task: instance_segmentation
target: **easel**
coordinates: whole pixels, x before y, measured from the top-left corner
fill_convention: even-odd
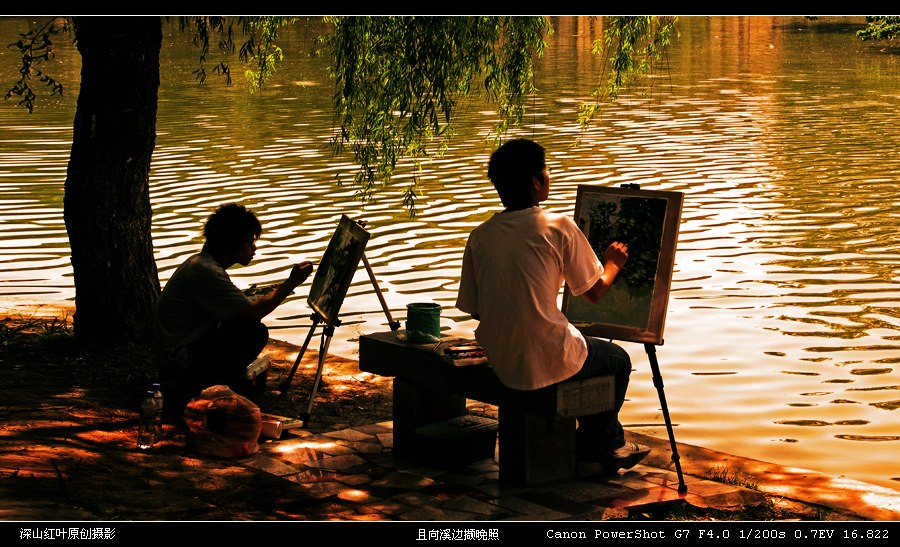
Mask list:
[[[644,343],[644,347],[649,359],[652,374],[653,384],[657,390],[669,438],[672,455],[672,460],[675,466],[677,475],[679,481],[678,492],[682,493],[687,492],[687,487],[683,475],[680,463],[680,457],[678,453],[677,446],[664,392],[664,386],[659,366],[656,355],[656,346],[652,343]],[[640,185],[635,183],[627,183],[620,186],[624,188],[640,189]]]
[[[321,334],[317,370],[312,388],[305,411],[298,416],[304,423],[304,427],[308,424],[315,397],[320,384],[329,346],[334,333],[334,328],[342,323],[336,316],[326,323]],[[293,379],[299,365],[319,324],[323,321],[323,317],[315,311],[311,316],[312,324],[310,329],[292,368],[287,378],[280,386],[282,397],[286,397],[288,393]],[[400,322],[393,319],[370,265],[363,252],[361,259],[392,331],[399,330]],[[365,221],[354,221],[361,226],[365,225]]]
[[[687,487],[683,475],[673,429],[666,401],[663,382],[656,356],[655,345],[651,343],[645,343],[644,347],[649,359],[652,373],[653,383],[657,390],[670,442],[670,446],[672,451],[672,460],[675,466],[677,475],[679,481],[678,492],[682,493],[687,492]]]

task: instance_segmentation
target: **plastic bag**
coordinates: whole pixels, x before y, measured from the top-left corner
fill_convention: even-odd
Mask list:
[[[189,429],[186,436],[189,448],[202,454],[224,458],[241,458],[257,452],[259,448],[258,440],[261,428],[261,412],[257,405],[245,397],[236,393],[224,385],[217,385],[204,389],[198,397],[191,400],[187,405],[184,412],[184,420]]]

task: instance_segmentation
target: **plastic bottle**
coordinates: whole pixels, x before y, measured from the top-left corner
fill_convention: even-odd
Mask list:
[[[162,433],[163,412],[163,408],[164,400],[163,395],[161,391],[161,384],[157,383],[152,384],[152,389],[154,393],[154,401],[156,405],[157,420],[158,430],[158,434]]]
[[[156,409],[155,430],[155,440],[158,442],[162,440],[164,435],[163,420],[163,409],[164,399],[161,390],[161,383],[154,383],[151,388],[154,393],[154,401]]]
[[[147,391],[145,397],[142,401],[140,407],[140,423],[138,433],[137,448],[143,450],[148,450],[156,443],[158,429],[157,422],[156,404],[153,391]]]

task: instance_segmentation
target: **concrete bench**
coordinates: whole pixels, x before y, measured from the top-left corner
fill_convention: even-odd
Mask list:
[[[393,436],[395,457],[414,457],[420,454],[421,440],[416,432],[426,426],[467,415],[466,400],[470,399],[498,406],[498,421],[500,482],[522,485],[534,485],[575,476],[575,431],[577,417],[613,409],[614,403],[614,380],[612,375],[568,382],[532,391],[514,390],[503,385],[488,365],[455,366],[443,358],[443,348],[466,340],[443,338],[440,344],[413,344],[402,341],[402,330],[360,336],[359,364],[361,371],[393,377]]]

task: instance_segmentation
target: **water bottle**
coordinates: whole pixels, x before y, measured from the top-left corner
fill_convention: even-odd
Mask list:
[[[156,405],[157,423],[158,435],[161,436],[163,429],[162,430],[163,416],[163,401],[164,403],[163,395],[161,391],[161,384],[157,383],[152,384],[152,389],[154,393],[154,401]]]
[[[137,445],[140,450],[147,450],[152,448],[157,439],[157,419],[156,404],[153,391],[147,391],[145,397],[142,401],[140,407],[140,421]]]

